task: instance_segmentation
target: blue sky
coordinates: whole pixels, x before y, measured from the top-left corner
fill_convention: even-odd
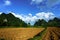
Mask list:
[[[43,19],[48,20],[54,18],[56,15],[56,17],[60,17],[60,0],[0,0],[0,13],[3,12],[7,13],[12,12],[12,14],[16,16],[17,17],[18,17],[24,21],[27,22],[29,22],[33,23],[38,19]],[[27,20],[28,20],[29,21],[27,21]]]

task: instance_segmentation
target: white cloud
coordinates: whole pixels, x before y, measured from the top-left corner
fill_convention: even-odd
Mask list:
[[[11,1],[7,0],[6,0],[4,4],[7,5],[11,5]]]
[[[30,4],[33,5],[35,5],[37,8],[42,9],[47,8],[45,7],[50,8],[56,6],[58,4],[60,4],[60,0],[31,0]]]
[[[47,4],[48,7],[51,7],[55,5],[60,4],[60,0],[47,0],[46,4]]]
[[[40,12],[35,14],[35,16],[31,16],[33,15],[31,13],[27,15],[22,14],[24,15],[18,14],[14,14],[16,13],[11,12],[14,16],[19,18],[26,22],[26,23],[31,22],[29,23],[33,23],[39,19],[44,19],[47,20],[52,19],[56,16],[51,12]],[[29,17],[29,15],[30,15],[30,16]]]
[[[35,15],[41,18],[45,18],[48,19],[52,16],[53,16],[55,15],[51,12],[42,12],[38,13]]]
[[[32,14],[30,13],[27,15],[32,16]]]
[[[7,6],[11,5],[12,4],[11,1],[7,0],[5,0],[4,3],[0,4],[0,9],[2,9],[6,7]]]
[[[38,4],[44,1],[42,0],[32,0],[31,3],[32,4]]]
[[[2,13],[3,12],[0,12],[0,16]]]

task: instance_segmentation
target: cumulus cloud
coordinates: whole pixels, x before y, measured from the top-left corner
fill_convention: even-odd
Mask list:
[[[4,4],[5,5],[11,5],[11,1],[7,0],[6,0]]]
[[[40,12],[42,13],[38,13],[35,15],[42,19],[44,18],[49,19],[50,17],[53,18],[52,16],[53,16],[55,15],[51,12]]]
[[[30,21],[31,24],[38,20],[39,19],[43,19],[47,21],[47,20],[52,19],[56,16],[51,12],[42,12],[36,13],[33,17],[31,13],[27,14],[29,15],[26,15],[22,14],[24,15],[20,14],[16,14],[12,12],[11,12],[14,16],[20,18],[21,19],[27,23],[29,23]]]

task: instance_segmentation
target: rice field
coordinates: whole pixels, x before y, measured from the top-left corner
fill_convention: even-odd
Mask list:
[[[44,30],[46,28],[0,28],[0,40],[26,40],[30,38],[32,38],[40,32]]]

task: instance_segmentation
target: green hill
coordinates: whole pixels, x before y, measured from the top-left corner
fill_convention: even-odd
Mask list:
[[[11,13],[7,14],[3,13],[0,15],[0,26],[10,26],[19,27],[17,26],[22,27],[27,27],[27,24],[23,21],[20,19],[16,17]]]

